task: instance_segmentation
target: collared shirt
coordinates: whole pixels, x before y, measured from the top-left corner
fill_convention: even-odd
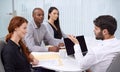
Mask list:
[[[5,70],[5,72],[31,72],[31,66],[25,55],[21,50],[21,47],[19,46],[11,40],[8,40],[7,44],[6,45],[4,49],[3,47],[2,53],[2,57],[1,55],[3,63]]]
[[[93,72],[106,72],[107,69],[112,61],[113,58],[119,53],[120,53],[120,41],[115,38],[112,39],[104,40],[99,43],[96,47],[89,49],[88,54],[87,52],[86,56],[83,57],[82,53],[81,52],[80,46],[79,45],[75,45],[74,47],[75,51],[75,57],[80,67],[81,71],[89,69]]]
[[[28,25],[27,29],[27,33],[25,37],[25,40],[26,44],[28,47],[30,51],[48,51],[48,47],[47,49],[46,47],[41,45],[44,40],[48,42],[50,45],[55,45],[56,46],[60,43],[52,37],[51,36],[44,25],[45,24],[41,24],[40,28],[38,28],[33,19]]]

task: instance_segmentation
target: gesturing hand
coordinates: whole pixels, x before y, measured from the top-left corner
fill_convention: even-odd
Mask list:
[[[79,44],[79,43],[75,36],[71,35],[68,35],[68,38],[75,44]]]

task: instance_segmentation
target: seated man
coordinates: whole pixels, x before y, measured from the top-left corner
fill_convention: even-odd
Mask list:
[[[42,9],[40,8],[35,8],[32,13],[33,19],[28,25],[27,29],[27,33],[25,37],[25,41],[30,51],[38,51],[36,52],[40,51],[38,52],[45,51],[58,51],[59,50],[58,45],[61,46],[59,45],[63,45],[63,43],[59,43],[61,42],[56,40],[52,37],[51,37],[49,33],[44,25],[45,24],[42,24],[44,17],[44,13]],[[46,41],[51,45],[54,45],[52,47],[46,48],[44,47],[46,46],[41,46],[43,40],[44,41],[45,40]]]
[[[89,48],[88,53],[83,57],[79,44],[78,40],[73,36],[71,35],[67,37],[69,38],[73,41],[75,45],[74,44],[75,54],[75,58],[77,61],[82,72],[83,71],[88,69],[92,71],[90,72],[106,72],[107,69],[112,61],[113,58],[119,53],[120,53],[120,42],[119,40],[115,38],[114,34],[117,28],[117,23],[114,17],[113,17],[109,15],[103,15],[101,16],[100,16],[94,20],[94,24],[95,26],[94,32],[97,40],[98,39],[102,40],[98,46],[93,48]]]
[[[44,25],[45,24],[42,24],[44,17],[44,13],[42,9],[40,8],[35,8],[32,13],[33,19],[29,24],[28,22],[27,33],[25,37],[25,42],[31,52],[35,51],[39,52],[48,51],[55,51],[55,52],[59,51],[59,46],[64,45],[63,43],[59,43],[61,42],[56,40],[52,37],[51,36]],[[40,67],[36,68],[35,69],[36,72],[41,72],[39,71],[44,72],[53,72],[55,71],[45,69],[43,68],[38,68]],[[54,45],[52,47],[46,48],[46,47],[41,45],[44,40],[47,41],[50,45]]]

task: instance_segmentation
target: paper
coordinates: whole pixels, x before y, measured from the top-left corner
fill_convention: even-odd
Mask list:
[[[42,66],[51,65],[53,66],[56,65],[54,66],[58,65],[62,65],[62,62],[58,53],[52,52],[47,52],[43,53],[45,52],[37,53],[39,52],[33,52],[35,53],[31,53],[33,54],[35,58],[39,60],[39,64],[35,66]]]
[[[59,64],[58,60],[40,60],[39,63],[41,65],[59,65]]]

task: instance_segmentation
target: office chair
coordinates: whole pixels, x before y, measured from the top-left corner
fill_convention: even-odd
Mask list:
[[[1,52],[2,48],[7,44],[4,42],[5,41],[0,39],[0,72],[5,72],[4,67],[2,63],[1,56]]]
[[[113,58],[112,62],[108,68],[106,72],[120,72],[120,53],[118,54]]]

